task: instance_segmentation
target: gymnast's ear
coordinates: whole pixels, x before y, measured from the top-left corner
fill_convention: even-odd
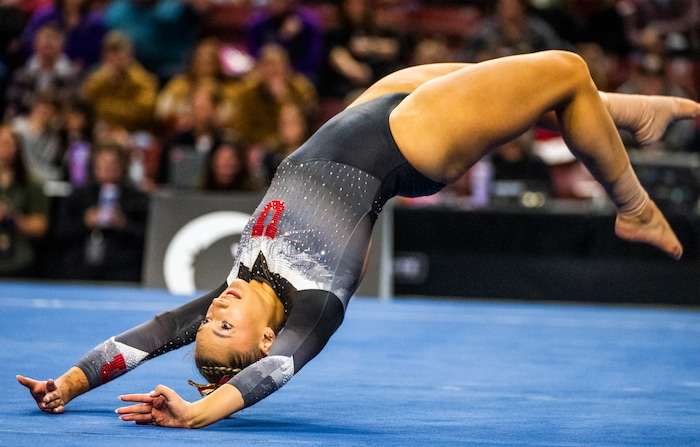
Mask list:
[[[263,335],[261,341],[261,349],[265,356],[269,355],[270,348],[275,340],[276,336],[274,331],[270,327],[266,327],[263,332]]]

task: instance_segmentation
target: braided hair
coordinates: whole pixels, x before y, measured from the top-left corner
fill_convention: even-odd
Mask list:
[[[205,396],[227,382],[243,369],[253,363],[264,357],[264,353],[258,349],[251,349],[253,350],[242,352],[234,352],[230,354],[227,364],[223,364],[210,358],[199,355],[195,355],[195,363],[198,370],[208,383],[204,384],[196,383],[190,380],[189,384],[198,388],[201,395]]]

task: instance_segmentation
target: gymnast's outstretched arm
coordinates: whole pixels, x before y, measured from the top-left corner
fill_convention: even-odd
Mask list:
[[[63,413],[66,404],[76,397],[104,384],[124,374],[150,359],[190,343],[194,340],[197,329],[214,297],[218,296],[226,287],[225,282],[221,287],[176,309],[159,314],[151,320],[106,340],[87,353],[78,363],[55,380],[40,381],[17,375],[18,382],[27,387],[41,410],[48,413]]]

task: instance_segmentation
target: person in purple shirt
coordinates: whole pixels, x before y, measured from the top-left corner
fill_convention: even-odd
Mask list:
[[[324,40],[320,20],[313,12],[298,5],[296,0],[269,0],[265,9],[252,15],[247,25],[247,50],[253,57],[258,58],[261,48],[270,43],[276,43],[287,49],[293,68],[315,82],[317,81],[323,54]]]
[[[65,31],[64,52],[77,68],[78,72],[85,73],[100,60],[102,41],[107,30],[103,18],[102,12],[92,7],[92,0],[54,0],[52,4],[38,9],[33,13],[29,20],[22,36],[22,45],[27,57],[32,54],[35,35],[40,29],[49,23]]]

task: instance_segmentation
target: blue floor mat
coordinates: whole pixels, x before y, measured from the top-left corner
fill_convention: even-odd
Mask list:
[[[427,299],[402,299],[387,302],[361,298],[352,299],[344,322],[324,351],[280,391],[235,416],[199,430],[178,430],[136,425],[120,421],[113,411],[120,405],[118,394],[149,391],[161,382],[173,388],[187,400],[197,399],[197,390],[187,385],[187,379],[199,380],[189,346],[151,361],[125,376],[71,402],[63,415],[41,414],[26,390],[15,381],[16,373],[43,379],[61,374],[97,343],[186,300],[162,291],[123,287],[10,283],[0,285],[0,389],[4,390],[0,406],[0,446],[37,446],[44,442],[62,446],[179,446],[184,445],[353,446],[700,446],[700,312],[696,309],[647,308]]]

